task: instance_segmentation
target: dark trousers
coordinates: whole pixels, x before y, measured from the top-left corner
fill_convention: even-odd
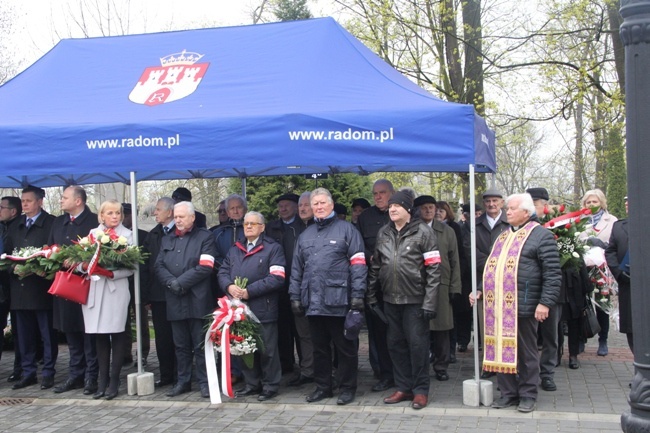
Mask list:
[[[369,353],[369,360],[373,370],[380,380],[393,380],[393,364],[390,357],[390,353],[388,349],[387,336],[387,325],[366,307],[365,316],[368,331]]]
[[[155,335],[155,343],[157,355],[159,363],[160,375],[160,380],[175,382],[177,371],[176,356],[171,322],[167,320],[167,309],[166,302],[151,302],[151,311],[152,319]]]
[[[596,314],[598,322],[602,330],[598,334],[598,342],[607,342],[610,325],[609,319],[609,315],[600,308],[596,308]]]
[[[580,318],[571,319],[567,320],[568,336],[568,347],[570,356],[579,356],[579,344],[581,340],[581,329]]]
[[[15,309],[10,311],[11,324],[14,341],[14,357],[13,374],[19,378],[22,374],[22,362],[20,354],[20,342],[18,338],[18,330],[17,319]]]
[[[43,343],[43,362],[42,375],[45,377],[53,377],[56,371],[56,362],[58,355],[58,345],[56,336],[56,332],[53,327],[53,321],[52,310],[17,310],[16,312],[22,364],[22,374],[24,378],[28,377],[35,376],[37,372],[37,365],[36,354],[41,340]]]
[[[497,373],[497,382],[498,386],[501,391],[501,396],[510,398],[517,397],[522,398],[527,397],[537,399],[538,390],[537,386],[540,372],[539,353],[537,347],[537,333],[538,323],[534,316],[530,317],[518,317],[517,350],[517,364],[518,374],[509,374]]]
[[[259,351],[254,352],[254,363],[253,368],[248,368],[244,362],[241,363],[243,376],[247,385],[253,388],[258,388],[261,386],[263,390],[277,392],[282,377],[282,373],[278,348],[278,331],[277,322],[261,323],[262,340],[264,343],[264,352]]]
[[[143,359],[147,359],[150,351],[150,341],[149,326],[148,311],[145,306],[146,305],[140,304],[140,326],[141,334],[142,354],[140,355]],[[129,306],[129,313],[127,314],[126,331],[127,331],[125,343],[125,358],[129,359],[132,358],[133,335],[132,330],[132,323],[136,316],[135,311],[134,295],[131,295],[131,300]]]
[[[96,343],[97,359],[99,370],[98,387],[100,391],[105,391],[108,385],[108,393],[116,392],[119,387],[119,378],[127,346],[128,336],[127,331],[123,332],[110,334],[95,334]],[[111,361],[111,354],[112,356],[112,364]]]
[[[97,380],[98,376],[98,365],[96,347],[95,335],[81,332],[67,332],[66,335],[69,351],[69,379],[74,380],[81,378],[87,380]]]
[[[452,331],[429,331],[430,337],[430,345],[433,356],[433,361],[432,365],[434,370],[438,372],[446,371],[450,363],[451,349],[451,335]]]
[[[540,378],[548,377],[553,378],[555,367],[557,363],[559,346],[558,335],[558,328],[562,312],[562,304],[558,304],[549,308],[549,314],[547,319],[540,323],[538,326],[542,341],[542,349],[540,357]]]
[[[455,308],[454,313],[454,321],[455,341],[458,345],[462,345],[467,346],[471,340],[472,325],[473,319],[473,309],[463,309],[457,312]]]
[[[358,340],[348,340],[344,335],[344,327],[345,317],[319,316],[308,316],[314,350],[314,379],[318,388],[331,391],[332,385],[332,342],[337,354],[338,363],[337,374],[340,391],[349,391],[356,392],[357,384],[358,356]]]
[[[294,343],[296,340],[296,333],[293,314],[290,307],[290,300],[287,294],[280,294],[278,305],[278,319],[277,323],[278,335],[278,350],[282,373],[292,372],[295,363],[294,348]]]
[[[396,304],[384,303],[384,312],[388,320],[388,345],[393,365],[394,379],[398,390],[403,392],[428,395],[430,383],[428,368],[429,360],[429,322],[422,317],[421,304]],[[447,351],[449,348],[449,342],[447,338],[446,343]]]
[[[196,366],[196,377],[199,385],[207,385],[207,376],[204,349],[204,320],[200,319],[187,319],[171,321],[172,326],[173,338],[176,351],[177,369],[177,383],[183,385],[189,385],[191,382],[192,370],[192,360],[194,359]]]

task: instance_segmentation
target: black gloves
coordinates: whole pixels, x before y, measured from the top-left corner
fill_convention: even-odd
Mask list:
[[[350,309],[355,310],[362,311],[364,308],[364,302],[363,298],[352,298],[351,301],[350,305]]]
[[[422,313],[422,317],[427,321],[429,321],[435,319],[437,315],[438,314],[434,311],[429,310],[425,309],[421,309]]]
[[[176,280],[174,279],[167,286],[171,293],[177,296],[181,296],[185,294],[186,290],[181,287],[180,283]]]
[[[291,309],[293,313],[296,317],[302,317],[305,315],[305,311],[304,307],[301,302],[302,301],[291,301]]]

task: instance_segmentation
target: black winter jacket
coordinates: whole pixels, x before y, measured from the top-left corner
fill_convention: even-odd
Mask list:
[[[145,261],[146,262],[139,267],[143,276],[140,280],[147,283],[141,285],[142,304],[147,304],[151,302],[166,302],[166,285],[162,284],[156,275],[155,268],[155,264],[161,248],[162,239],[165,235],[163,225],[157,224],[146,236],[144,240],[143,247],[144,251],[150,254]]]
[[[279,293],[284,284],[285,276],[285,257],[280,245],[267,236],[261,236],[254,248],[249,252],[242,242],[237,242],[230,250],[218,272],[218,281],[223,292],[227,293],[228,286],[234,283],[236,277],[244,277],[248,279],[247,287],[248,299],[244,301],[256,316],[261,323],[270,323],[278,320],[278,303]]]
[[[166,290],[167,310],[167,320],[202,319],[214,310],[216,303],[211,290],[211,275],[213,271],[213,266],[205,266],[200,264],[201,256],[215,257],[216,253],[215,243],[213,233],[205,229],[194,227],[191,231],[186,233],[182,237],[173,232],[162,238],[161,248],[155,263],[155,273],[159,281],[166,287],[175,279],[179,282],[180,286],[188,292],[180,296],[172,293],[169,289]]]
[[[438,249],[436,236],[433,229],[418,219],[408,223],[398,232],[393,222],[382,227],[377,234],[376,244],[369,273],[368,292],[368,304],[377,303],[376,290],[380,284],[384,302],[395,304],[420,304],[424,310],[437,311],[438,307],[438,294],[441,276],[440,263],[441,258]],[[425,265],[425,254],[428,259],[429,264]]]
[[[351,298],[364,298],[366,289],[367,269],[365,261],[363,240],[358,230],[350,223],[331,216],[308,227],[300,236],[294,254],[289,292],[291,301],[301,301],[308,316],[315,315],[344,317],[348,312]]]
[[[521,251],[517,271],[518,317],[533,317],[539,303],[548,307],[558,304],[562,277],[559,255],[556,242],[551,231],[539,225],[533,228]]]

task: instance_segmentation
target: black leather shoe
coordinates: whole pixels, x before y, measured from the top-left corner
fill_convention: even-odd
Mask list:
[[[378,392],[385,391],[395,386],[394,381],[391,379],[382,379],[376,384],[372,387],[372,391],[374,392]]]
[[[440,370],[435,372],[436,378],[439,381],[447,381],[449,380],[449,376],[446,370]]]
[[[157,381],[154,384],[155,387],[161,387],[173,384],[173,381],[168,379],[161,379]]]
[[[457,350],[457,351],[462,353],[467,351],[467,345],[459,344]]]
[[[43,376],[41,380],[41,389],[43,390],[48,389],[53,387],[54,383],[54,377],[52,376]]]
[[[113,391],[107,391],[105,395],[105,399],[107,400],[111,400],[118,396],[118,391],[117,389]]]
[[[274,397],[279,393],[276,391],[263,390],[258,397],[258,401],[266,401]]]
[[[302,376],[304,375],[299,375],[299,376],[291,380],[286,384],[289,386],[296,387],[301,386],[305,384],[312,383],[314,382],[314,379],[310,377]]]
[[[494,401],[491,406],[493,408],[499,409],[506,408],[508,407],[517,405],[519,403],[519,399],[516,397],[502,397],[497,400]]]
[[[346,405],[350,403],[354,400],[356,394],[352,391],[342,391],[337,400],[337,405]]]
[[[92,398],[96,400],[101,398],[105,396],[105,390],[99,390],[93,394],[92,397]]]
[[[54,393],[61,393],[69,391],[74,389],[78,389],[84,387],[84,383],[83,378],[72,379],[68,378],[65,382],[59,385],[54,388]]]
[[[310,403],[312,402],[316,402],[324,399],[333,397],[332,391],[319,388],[316,389],[316,390],[307,396],[305,400]]]
[[[556,391],[557,387],[552,377],[543,377],[541,381],[541,386],[543,390],[548,391]]]
[[[191,387],[189,383],[187,384],[182,384],[178,383],[165,395],[168,397],[175,397],[184,393],[190,392],[191,391]]]
[[[527,413],[532,412],[535,408],[535,399],[534,399],[530,397],[522,397],[519,403],[518,407],[518,411],[520,412]]]
[[[31,376],[29,377],[25,377],[23,378],[12,386],[12,389],[15,390],[21,389],[32,385],[37,384],[37,380],[36,376]]]
[[[7,378],[7,382],[15,382],[20,380],[21,378],[21,374],[15,373],[14,373]]]
[[[569,368],[572,369],[577,369],[579,368],[579,364],[578,360],[576,356],[570,356],[569,359]]]
[[[202,385],[200,389],[200,393],[202,398],[210,398],[210,394],[209,387],[208,385]]]
[[[86,395],[93,395],[98,389],[98,385],[96,380],[94,379],[86,379],[83,394]]]
[[[256,387],[252,387],[247,385],[242,389],[238,391],[235,392],[235,396],[238,397],[245,397],[253,395],[258,395],[262,391],[261,389]]]

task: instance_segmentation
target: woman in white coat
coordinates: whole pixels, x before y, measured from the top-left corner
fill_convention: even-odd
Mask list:
[[[581,234],[581,239],[587,240],[590,245],[594,246],[598,246],[605,250],[609,241],[614,223],[619,219],[607,211],[607,200],[603,192],[599,189],[594,189],[586,192],[581,201],[582,208],[592,209],[591,221],[592,227]],[[597,352],[597,356],[605,356],[609,353],[607,343],[609,328],[609,314],[599,308],[596,308],[596,313],[601,330],[598,335],[599,337],[599,346]]]
[[[93,395],[94,400],[104,397],[109,401],[118,395],[119,378],[126,350],[128,336],[125,331],[128,308],[130,298],[128,278],[133,274],[133,270],[121,269],[111,270],[98,267],[92,272],[89,293],[87,304],[82,305],[86,334],[96,334],[96,346],[99,371],[98,391]],[[127,244],[132,244],[132,232],[122,225],[123,213],[121,203],[115,200],[107,200],[101,204],[98,215],[100,226],[90,232],[95,236],[100,235],[110,228],[118,235],[127,239]],[[84,263],[81,266],[85,273],[89,265]],[[113,362],[110,366],[111,353]]]

